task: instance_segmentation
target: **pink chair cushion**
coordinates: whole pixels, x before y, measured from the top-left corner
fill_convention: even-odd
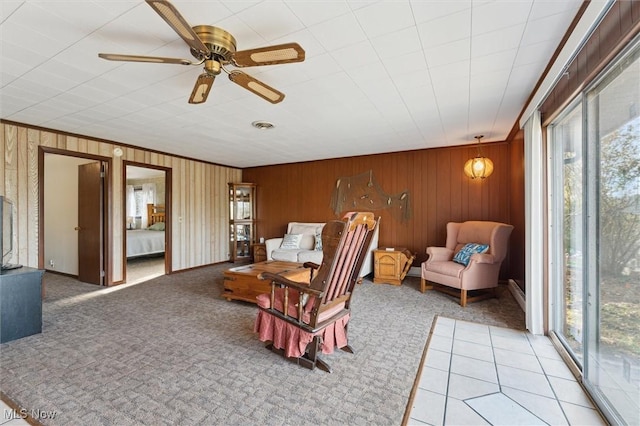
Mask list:
[[[307,346],[313,339],[314,335],[301,329],[300,328],[265,311],[259,310],[254,327],[254,332],[258,333],[260,341],[266,342],[271,341],[274,346],[279,349],[283,349],[286,357],[299,357],[304,354]],[[348,344],[346,332],[350,316],[348,314],[316,333],[322,337],[321,349],[322,353],[327,354],[333,353],[335,347],[342,348]]]
[[[293,318],[298,318],[298,309],[297,305],[299,300],[299,292],[290,288],[289,293],[289,297],[287,315]],[[344,303],[340,303],[328,310],[321,313],[318,318],[318,324],[344,309]],[[276,288],[275,293],[275,299],[274,306],[277,311],[283,312],[284,292],[284,288]],[[315,296],[310,296],[304,308],[302,321],[307,324],[309,323],[311,310],[315,301]],[[269,309],[271,304],[270,294],[262,294],[257,297],[258,306]]]
[[[467,266],[451,261],[442,261],[440,262],[433,262],[429,263],[429,271],[440,274],[455,277],[460,278],[462,272]]]

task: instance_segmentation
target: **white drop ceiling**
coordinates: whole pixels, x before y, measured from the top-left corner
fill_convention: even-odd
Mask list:
[[[474,135],[485,134],[484,142],[504,140],[512,129],[526,101],[580,7],[580,0],[402,0],[192,1],[176,0],[172,2],[190,25],[214,25],[231,32],[237,40],[239,50],[296,41],[306,50],[306,62],[242,69],[249,74],[287,94],[282,104],[271,104],[229,81],[224,74],[217,77],[206,104],[192,105],[187,102],[201,68],[164,64],[111,62],[98,58],[98,52],[158,56],[193,59],[185,42],[143,0],[61,0],[19,1],[1,0],[0,5],[0,118],[8,120],[156,150],[234,167],[247,167],[475,143]],[[250,125],[258,119],[274,123],[272,130],[258,130]]]

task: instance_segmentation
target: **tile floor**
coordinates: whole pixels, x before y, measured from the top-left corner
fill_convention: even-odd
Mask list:
[[[408,423],[414,425],[606,425],[552,344],[549,338],[515,330],[438,317],[434,326]]]

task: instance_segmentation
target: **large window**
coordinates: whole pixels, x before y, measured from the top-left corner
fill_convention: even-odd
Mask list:
[[[584,226],[583,203],[583,168],[582,105],[578,101],[552,126],[553,156],[557,159],[554,163],[554,186],[553,195],[556,200],[556,214],[553,221],[555,232],[552,249],[558,266],[555,270],[554,282],[560,284],[555,287],[554,299],[557,305],[554,320],[555,330],[565,345],[569,346],[577,362],[581,364],[583,344],[583,309],[584,305],[583,258],[583,232]]]
[[[553,329],[582,370],[584,383],[612,423],[640,425],[640,58],[640,47],[638,43],[619,60],[550,127],[549,138],[552,157],[552,236],[551,251],[554,265],[552,283]]]

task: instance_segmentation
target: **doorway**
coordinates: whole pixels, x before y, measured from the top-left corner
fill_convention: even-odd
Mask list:
[[[111,276],[108,267],[108,240],[107,236],[108,220],[107,176],[110,161],[101,157],[54,149],[40,147],[39,154],[40,206],[40,230],[42,237],[39,252],[39,267],[55,273],[76,277],[82,282],[99,285],[109,285]]]
[[[170,273],[170,190],[171,186],[170,169],[124,161],[123,197],[124,215],[124,261],[125,268],[123,278],[126,283],[137,283]]]

